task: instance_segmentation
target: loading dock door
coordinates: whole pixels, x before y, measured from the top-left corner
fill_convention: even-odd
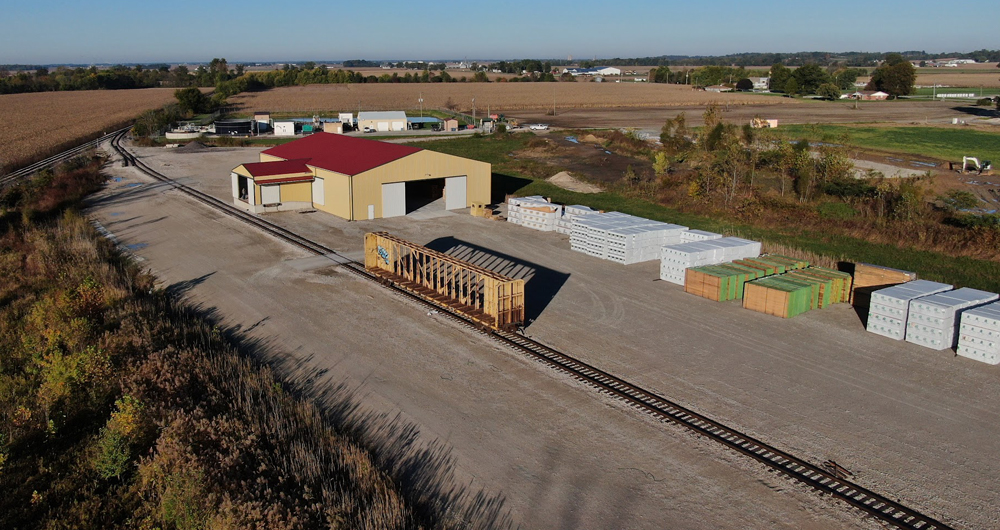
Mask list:
[[[261,187],[262,205],[268,205],[280,203],[280,185],[265,185]]]
[[[450,210],[467,208],[466,176],[450,177],[445,179],[445,209]]]
[[[376,127],[378,131],[389,131],[390,126],[389,122],[382,121],[378,121],[380,122],[377,122],[377,127]]]
[[[401,216],[406,214],[406,186],[405,182],[382,184],[382,218]]]
[[[324,178],[315,178],[312,184],[312,200],[314,204],[325,205],[325,199]]]

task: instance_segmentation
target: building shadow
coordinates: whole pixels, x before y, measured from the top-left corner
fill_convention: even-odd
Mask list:
[[[507,196],[515,193],[533,182],[531,179],[497,173],[493,173],[491,181],[491,204],[500,204],[504,202]]]
[[[997,117],[1000,113],[994,107],[978,106],[960,106],[958,107],[953,107],[953,110],[978,117],[988,118]]]
[[[512,256],[449,236],[436,239],[425,245],[426,247],[511,278],[525,280],[525,325],[536,319],[545,309],[568,279],[570,274],[554,270],[535,263]]]

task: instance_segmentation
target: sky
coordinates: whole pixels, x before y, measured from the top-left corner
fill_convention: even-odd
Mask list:
[[[850,51],[889,51],[922,50],[935,53],[1000,47],[1000,40],[969,14],[995,12],[994,1],[968,0],[955,10],[940,1],[910,0],[815,2],[781,0],[761,3],[742,0],[583,1],[505,0],[491,2],[440,0],[422,2],[387,0],[355,2],[302,0],[233,2],[217,0],[119,1],[0,0],[0,20],[4,21],[0,39],[0,64],[207,62],[217,56],[231,63],[361,59],[434,60],[471,59],[572,58],[576,59],[676,55],[720,55],[745,52]]]

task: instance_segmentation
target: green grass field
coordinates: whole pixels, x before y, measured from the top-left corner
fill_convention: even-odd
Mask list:
[[[837,144],[844,143],[848,145],[887,151],[928,156],[944,160],[961,161],[963,156],[974,156],[981,159],[1000,161],[1000,134],[968,128],[902,127],[880,127],[845,125],[810,125],[785,125],[775,131],[792,140],[805,138],[811,141],[819,141]]]
[[[968,87],[939,87],[935,89],[926,87],[922,88],[917,88],[912,95],[917,96],[932,96],[935,94],[965,94],[970,93],[975,94],[975,98],[990,97],[1000,94],[1000,88]]]
[[[516,165],[507,154],[523,147],[535,135],[529,134],[517,134],[501,140],[491,137],[454,139],[414,144],[428,149],[479,160],[493,164],[495,186],[501,183],[516,183],[516,189],[505,189],[505,193],[515,192],[519,195],[542,195],[564,204],[580,204],[607,211],[618,211],[650,219],[680,224],[694,228],[781,244],[833,258],[877,264],[917,272],[923,278],[992,291],[1000,293],[1000,262],[949,256],[941,253],[898,248],[894,246],[871,243],[862,239],[805,231],[790,227],[787,231],[761,228],[702,215],[689,214],[645,200],[629,198],[615,193],[582,194],[565,190],[543,180],[530,178],[516,171]]]

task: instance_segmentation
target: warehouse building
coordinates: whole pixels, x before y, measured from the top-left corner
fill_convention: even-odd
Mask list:
[[[255,213],[313,208],[350,220],[358,220],[402,216],[419,208],[435,203],[448,210],[463,209],[474,203],[489,203],[491,195],[491,164],[408,146],[322,132],[263,151],[258,162],[243,164],[233,169],[231,175],[234,204]]]
[[[359,112],[358,117],[358,128],[363,130],[366,128],[373,130],[382,132],[393,131],[403,131],[407,130],[407,117],[404,111],[386,111],[384,112]]]

